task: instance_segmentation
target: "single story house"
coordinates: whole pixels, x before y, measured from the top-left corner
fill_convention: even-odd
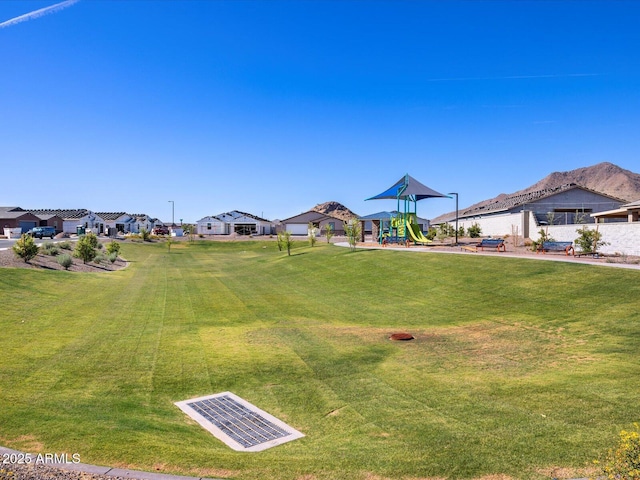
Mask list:
[[[135,221],[135,232],[139,232],[143,228],[150,231],[157,226],[164,226],[163,222],[146,214],[129,214]]]
[[[196,222],[196,233],[200,235],[227,235],[231,234],[242,235],[269,235],[274,233],[274,228],[273,223],[266,219],[244,212],[233,210],[233,211],[211,216],[204,217]]]
[[[116,232],[129,233],[137,233],[136,224],[134,217],[124,212],[99,212],[95,214],[104,220],[104,233],[108,233],[111,234],[112,230]]]
[[[540,226],[594,223],[592,214],[620,208],[625,202],[621,199],[588,189],[577,184],[571,183],[552,188],[500,197],[491,203],[457,211],[457,224],[466,229],[475,224],[480,226],[482,236],[501,236],[515,234],[528,238],[535,236]],[[455,226],[456,218],[456,211],[434,218],[431,222],[432,226],[447,223]]]
[[[52,214],[43,214],[41,215],[36,215],[40,220],[39,226],[47,226],[54,227],[57,233],[63,232],[63,227],[64,219],[58,215]]]
[[[105,227],[105,220],[95,213],[85,209],[39,209],[37,210],[29,210],[29,212],[37,216],[55,215],[63,219],[62,232],[73,234],[77,233],[78,226],[90,230],[97,234],[103,234]]]
[[[40,225],[41,219],[32,213],[19,207],[0,207],[0,225],[4,229],[21,229],[22,233],[25,233],[32,228]]]
[[[311,210],[283,220],[282,219],[278,230],[289,231],[292,235],[308,235],[309,223],[318,229],[317,234],[320,235],[324,232],[325,227],[329,225],[336,235],[344,235],[344,220],[339,217]]]

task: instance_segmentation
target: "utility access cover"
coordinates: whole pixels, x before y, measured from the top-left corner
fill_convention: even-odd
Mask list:
[[[245,400],[230,392],[224,392],[214,395],[196,398],[175,403],[178,407],[216,437],[233,449],[238,451],[251,452],[259,451],[303,437],[304,435],[273,416],[263,411]]]

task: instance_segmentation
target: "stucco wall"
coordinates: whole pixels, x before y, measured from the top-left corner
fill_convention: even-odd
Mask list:
[[[610,243],[599,248],[598,252],[609,254],[615,254],[615,253],[640,256],[640,222],[634,222],[632,223],[621,223],[599,224],[597,229],[602,235],[602,241]],[[548,226],[548,233],[557,241],[574,241],[580,235],[576,232],[582,225],[575,225]],[[595,225],[588,225],[588,228],[595,229]]]
[[[522,235],[523,231],[522,222],[522,213],[515,213],[511,214],[508,213],[500,215],[494,215],[482,218],[458,220],[458,227],[463,226],[465,231],[475,223],[479,225],[481,229],[481,237],[494,236],[503,236],[512,234],[512,225],[518,227],[518,234]],[[451,225],[455,227],[455,222],[449,222]]]

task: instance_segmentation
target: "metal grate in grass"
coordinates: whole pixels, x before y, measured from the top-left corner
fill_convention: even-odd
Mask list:
[[[303,434],[231,392],[225,392],[214,395],[196,398],[175,403],[179,408],[216,437],[234,450],[248,452],[255,452],[269,448],[303,437]]]

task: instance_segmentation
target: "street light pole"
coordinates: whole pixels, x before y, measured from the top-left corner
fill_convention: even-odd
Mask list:
[[[174,212],[175,202],[172,200],[167,201],[171,203],[172,203],[172,226],[175,226],[174,216]]]
[[[449,193],[449,195],[455,195],[456,203],[456,210],[455,229],[455,244],[457,247],[458,243],[458,220],[459,216],[458,203],[458,193],[452,192],[453,193]]]

